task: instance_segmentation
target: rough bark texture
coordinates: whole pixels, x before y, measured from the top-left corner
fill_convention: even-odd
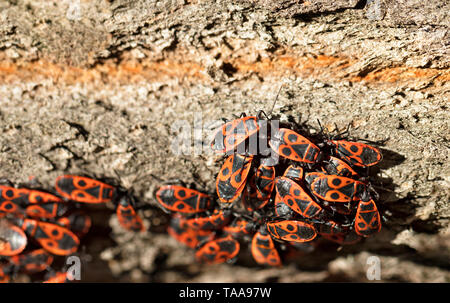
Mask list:
[[[336,246],[326,245],[315,252],[302,256],[279,269],[258,268],[244,250],[238,263],[233,265],[207,266],[195,263],[192,253],[161,232],[166,216],[153,210],[145,211],[150,232],[142,236],[124,232],[118,227],[111,209],[92,208],[96,227],[85,243],[85,265],[83,275],[84,281],[271,281],[290,282],[313,281],[366,281],[367,257],[374,256],[381,258],[381,281],[407,281],[450,282],[449,198],[450,194],[449,133],[450,2],[440,0],[365,1],[347,0],[336,1],[266,0],[214,1],[208,0],[38,1],[2,0],[0,5],[0,175],[19,183],[34,175],[49,188],[56,176],[67,172],[119,178],[124,187],[133,188],[144,203],[155,204],[152,192],[166,180],[175,178],[206,185],[206,190],[213,191],[214,179],[220,167],[220,159],[210,153],[175,155],[170,145],[179,132],[171,126],[178,120],[186,120],[194,128],[194,113],[201,113],[204,124],[222,118],[232,118],[242,112],[255,113],[262,108],[268,112],[281,84],[282,90],[273,112],[284,120],[290,116],[317,127],[317,118],[330,130],[343,130],[351,123],[353,136],[373,141],[386,140],[383,150],[384,158],[377,179],[387,220],[381,233],[361,243],[338,250]]]

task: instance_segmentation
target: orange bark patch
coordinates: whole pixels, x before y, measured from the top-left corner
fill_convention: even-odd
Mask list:
[[[0,62],[0,83],[8,83],[32,81],[38,81],[49,79],[55,82],[62,82],[68,84],[98,82],[112,82],[120,84],[133,83],[141,81],[164,81],[168,79],[176,79],[196,81],[211,81],[206,72],[206,67],[198,62],[182,60],[187,56],[173,54],[172,59],[168,58],[161,60],[144,59],[139,61],[133,59],[129,59],[124,55],[123,60],[117,64],[111,60],[90,68],[81,68],[60,64],[49,63],[44,60],[40,60],[33,62],[24,62],[17,64],[9,62]],[[439,86],[449,81],[450,77],[449,69],[443,69],[398,67],[386,68],[371,72],[364,76],[356,76],[356,71],[349,72],[357,60],[345,57],[318,55],[297,56],[293,54],[283,53],[269,58],[265,58],[255,62],[246,61],[244,56],[224,62],[232,65],[235,70],[236,75],[244,75],[250,73],[256,73],[261,77],[279,77],[293,74],[301,77],[316,79],[327,82],[349,81],[354,82],[363,82],[367,85],[374,85],[381,84],[388,85],[429,81],[431,86]],[[201,56],[195,58],[201,62]]]
[[[99,81],[114,81],[120,83],[131,83],[141,81],[161,80],[165,78],[188,78],[201,79],[205,78],[203,67],[198,64],[191,62],[179,62],[167,60],[157,62],[145,61],[140,63],[133,61],[124,61],[117,65],[112,62],[108,62],[91,68],[80,68],[64,65],[50,63],[43,60],[34,62],[30,62],[18,64],[4,62],[0,64],[0,83],[8,83],[32,81],[38,81],[46,79],[50,79],[55,82],[63,82],[67,84],[84,83]]]
[[[400,81],[407,81],[425,79],[441,75],[441,71],[434,69],[421,69],[417,68],[397,67],[392,68],[388,68],[378,71],[372,72],[367,75],[363,77],[354,77],[350,80],[356,82],[362,81],[371,82],[385,82],[392,83]]]

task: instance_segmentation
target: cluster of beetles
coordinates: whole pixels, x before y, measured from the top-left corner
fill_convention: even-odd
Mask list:
[[[0,187],[0,282],[13,282],[16,275],[22,273],[30,276],[41,274],[41,282],[54,283],[63,283],[74,279],[67,270],[55,270],[52,265],[59,256],[68,256],[78,251],[81,237],[87,234],[91,226],[91,218],[79,210],[79,203],[102,204],[110,202],[115,204],[117,216],[121,226],[132,231],[145,231],[144,226],[141,219],[135,210],[133,197],[126,191],[120,187],[111,185],[85,176],[64,175],[57,178],[55,184],[55,191],[51,192],[37,188],[38,184],[31,184],[17,187],[7,180],[2,180]]]
[[[215,133],[211,146],[214,151],[225,154],[225,160],[216,179],[215,193],[209,194],[187,187],[183,184],[168,184],[159,188],[155,194],[158,205],[172,216],[167,232],[178,241],[196,250],[195,254],[198,261],[210,264],[236,261],[242,244],[248,244],[254,260],[259,264],[269,266],[280,266],[290,251],[311,251],[320,238],[343,245],[355,243],[380,231],[381,227],[381,217],[376,204],[378,195],[369,181],[369,168],[382,161],[382,154],[378,149],[365,143],[350,141],[331,137],[322,130],[313,135],[309,131],[294,123],[273,124],[271,120],[263,119],[259,115],[242,117],[223,124]]]
[[[369,182],[369,168],[382,160],[380,150],[364,143],[331,138],[322,131],[314,135],[292,122],[274,126],[273,120],[263,119],[258,115],[239,118],[224,124],[216,131],[211,146],[214,151],[227,154],[216,180],[215,194],[204,193],[184,185],[167,184],[157,189],[155,196],[158,205],[172,217],[167,230],[172,237],[196,251],[196,258],[201,262],[213,264],[235,261],[242,245],[249,242],[252,256],[259,265],[280,266],[288,251],[311,251],[318,239],[322,238],[342,245],[352,244],[381,230],[381,218],[376,203],[378,195]],[[57,257],[70,255],[77,252],[81,239],[91,228],[91,218],[80,211],[78,206],[83,203],[92,204],[114,203],[119,224],[125,229],[136,232],[145,232],[143,221],[137,212],[136,203],[130,192],[105,180],[100,181],[86,176],[64,175],[56,178],[54,191],[47,191],[34,184],[16,186],[7,180],[0,180],[0,282],[14,281],[14,277],[19,273],[30,275],[41,273],[43,282],[64,282],[72,280],[67,271],[53,269],[52,265]]]

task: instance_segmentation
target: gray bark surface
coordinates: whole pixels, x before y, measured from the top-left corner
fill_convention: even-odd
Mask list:
[[[214,192],[214,180],[222,163],[221,158],[211,153],[177,155],[172,152],[173,139],[180,135],[173,123],[184,119],[194,131],[195,113],[201,113],[203,125],[222,118],[231,119],[243,112],[254,115],[260,110],[269,111],[279,89],[283,85],[273,113],[285,121],[289,116],[318,128],[317,119],[330,131],[343,131],[350,123],[352,136],[373,141],[387,140],[382,148],[384,159],[376,176],[387,220],[379,234],[361,243],[339,249],[333,245],[302,256],[280,268],[258,268],[245,248],[236,265],[205,266],[194,261],[194,254],[160,231],[166,217],[152,209],[144,212],[150,232],[140,236],[125,232],[119,226],[111,208],[92,208],[93,220],[100,226],[86,243],[86,254],[91,256],[84,275],[85,281],[240,282],[366,281],[367,259],[371,255],[381,258],[381,281],[450,282],[449,219],[450,176],[449,97],[450,61],[449,2],[408,0],[272,1],[261,0],[217,1],[206,0],[42,1],[0,1],[0,175],[18,183],[34,175],[49,189],[59,174],[76,173],[117,178],[145,203],[154,204],[153,191],[166,180],[177,179],[195,183],[210,192]],[[201,138],[208,145],[207,132]]]

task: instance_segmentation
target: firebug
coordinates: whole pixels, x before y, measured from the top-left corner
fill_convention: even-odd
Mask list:
[[[365,184],[361,182],[349,178],[333,175],[325,175],[315,179],[311,185],[311,190],[313,194],[322,199],[326,201],[333,202],[348,202],[355,201],[359,200],[359,198],[367,189]]]
[[[335,147],[338,154],[342,158],[353,165],[361,167],[365,167],[372,166],[378,164],[382,160],[382,156],[381,152],[377,149],[369,145],[363,143],[346,141],[344,140],[330,140],[329,143]]]
[[[240,246],[239,242],[234,239],[230,236],[225,237],[216,239],[208,242],[203,246],[197,250],[196,255],[197,260],[204,262],[208,264],[216,264],[223,263],[227,261],[231,260],[236,257],[240,250]]]
[[[281,259],[273,241],[271,236],[267,232],[264,225],[254,236],[252,240],[251,248],[251,252],[253,257],[258,264],[274,266],[282,266]]]
[[[169,226],[167,230],[170,235],[179,242],[191,248],[195,248],[202,243],[212,241],[215,235],[214,231],[208,230],[194,229],[190,228],[185,224],[186,220],[183,216],[179,214],[175,214],[172,218]]]
[[[313,225],[311,225],[305,222],[292,220],[283,220],[285,221],[271,222],[266,223],[267,229],[271,236],[275,238],[288,241],[301,242],[306,242],[311,241],[318,235]]]
[[[211,207],[211,199],[208,195],[195,190],[176,185],[168,185],[160,187],[156,193],[156,199],[162,207],[163,209],[167,210],[181,213],[186,214],[191,214],[203,212],[207,210]]]
[[[274,151],[283,157],[294,161],[313,164],[320,160],[321,156],[320,149],[312,142],[301,135],[297,133],[292,130],[285,128],[280,128],[275,135],[270,138],[269,144]]]
[[[217,194],[222,205],[226,207],[230,207],[232,203],[238,199],[244,189],[251,166],[253,156],[245,156],[237,154],[231,154],[225,161],[218,175],[216,182],[216,186]]]

